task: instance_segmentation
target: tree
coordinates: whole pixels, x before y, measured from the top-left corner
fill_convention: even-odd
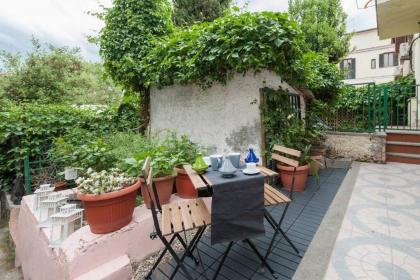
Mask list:
[[[80,104],[78,103],[103,104],[112,103],[120,99],[121,91],[115,88],[109,79],[103,79],[104,72],[102,66],[96,63],[89,63],[82,60],[79,49],[75,48],[59,47],[51,45],[42,46],[37,39],[32,39],[33,48],[24,56],[18,53],[14,54],[4,51],[0,52],[0,61],[3,66],[0,73],[0,99],[6,99],[18,103],[26,102],[51,103],[65,103]]]
[[[173,20],[176,26],[180,26],[191,25],[198,22],[207,22],[212,21],[217,18],[223,15],[224,11],[229,7],[231,0],[199,0],[201,1],[193,0],[174,0],[173,3],[174,7]]]
[[[141,117],[144,122],[143,130],[148,124],[149,112],[148,114],[149,90],[144,84],[144,78],[139,66],[143,58],[153,46],[159,42],[159,38],[173,31],[173,25],[171,20],[172,8],[168,0],[115,0],[112,7],[104,11],[103,18],[105,22],[105,27],[100,31],[99,36],[100,53],[104,61],[104,65],[107,72],[112,78],[116,82],[128,90],[137,92],[141,98]]]
[[[342,8],[340,0],[289,0],[289,15],[298,22],[305,36],[305,38],[310,50],[323,53],[327,55],[330,62],[338,62],[349,50],[349,41],[352,35],[347,33],[346,28],[346,15]]]

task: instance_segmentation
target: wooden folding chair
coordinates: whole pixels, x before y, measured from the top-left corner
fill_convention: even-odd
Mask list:
[[[166,204],[161,207],[155,204],[159,204],[156,188],[152,180],[152,168],[150,165],[150,158],[147,158],[142,169],[143,176],[147,186],[147,191],[150,201],[150,207],[154,224],[154,231],[151,235],[152,239],[159,237],[165,247],[146,277],[149,280],[153,272],[158,266],[166,252],[169,252],[176,262],[178,264],[169,279],[173,279],[180,267],[187,278],[192,279],[191,275],[183,263],[186,256],[192,257],[197,265],[199,263],[192,254],[207,226],[210,225],[211,217],[208,209],[201,198],[180,201]],[[177,238],[186,250],[182,257],[178,257],[172,246],[172,242]],[[181,238],[180,233],[193,229],[197,229],[196,233],[188,246],[185,241]],[[162,216],[161,224],[159,223],[158,214]],[[152,199],[152,192],[155,194],[156,202]],[[169,241],[165,238],[171,236]]]
[[[297,248],[282,229],[281,226],[288,210],[289,206],[293,199],[293,195],[296,169],[299,165],[299,161],[298,160],[286,157],[285,155],[299,159],[301,155],[300,151],[292,149],[278,145],[274,145],[272,155],[272,159],[281,163],[294,167],[291,189],[288,197],[281,192],[267,183],[264,187],[265,213],[265,218],[273,228],[275,231],[272,238],[268,249],[265,258],[268,258],[269,254],[270,254],[276,238],[278,234],[281,234],[290,245],[296,253],[297,255],[301,257],[299,250]],[[280,205],[281,204],[285,204],[285,207],[281,216],[280,220],[277,222],[267,209],[267,207]]]

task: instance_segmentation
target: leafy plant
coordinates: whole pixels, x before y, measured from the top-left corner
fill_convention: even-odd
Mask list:
[[[96,172],[91,169],[88,169],[85,177],[80,177],[76,180],[76,184],[78,185],[77,189],[80,193],[98,195],[106,193],[120,190],[134,183],[135,179],[131,177],[117,169],[112,169],[108,171],[104,170],[99,172]]]
[[[185,164],[192,164],[200,151],[200,147],[195,143],[191,141],[187,135],[182,135],[178,136],[175,132],[170,132],[165,135],[162,144],[168,148],[168,153],[176,159],[176,166],[180,167]]]
[[[28,156],[31,161],[45,158],[53,144],[55,138],[62,137],[73,132],[73,136],[69,136],[65,141],[75,146],[87,143],[87,139],[95,139],[103,135],[118,131],[123,131],[132,129],[132,123],[120,123],[115,109],[111,108],[100,111],[89,109],[81,109],[66,105],[56,105],[22,104],[18,106],[13,104],[9,104],[0,111],[0,182],[3,186],[12,184],[12,180],[23,174],[23,160]],[[98,152],[96,143],[86,146],[82,153],[88,154],[87,150]],[[71,148],[63,143],[56,158],[61,158],[65,152],[69,156],[65,150]],[[73,163],[77,160],[64,156],[64,160],[68,160]],[[67,141],[70,137],[71,141]],[[80,140],[80,143],[75,143]]]
[[[339,59],[346,55],[349,50],[349,41],[351,36],[346,29],[346,20],[347,16],[343,10],[340,0],[289,0],[289,13],[299,24],[304,34],[306,44],[309,49],[313,51],[326,54],[330,62],[338,62]]]
[[[229,8],[230,0],[203,0],[199,1],[193,0],[174,0],[173,3],[174,9],[173,18],[174,24],[180,26],[191,25],[195,23],[202,22],[207,22],[212,21],[217,18],[223,15],[225,9]]]
[[[301,157],[299,160],[301,165],[311,162],[310,156],[309,152],[312,144],[317,142],[322,136],[323,129],[321,128],[311,114],[308,114],[305,121],[300,119],[298,109],[290,103],[290,94],[282,89],[275,90],[269,89],[265,89],[264,92],[265,102],[264,107],[264,122],[266,142],[266,147],[270,152],[271,150],[274,144],[277,144],[296,149],[302,152]],[[266,153],[269,157],[270,153]]]
[[[45,104],[58,103],[85,104],[113,104],[119,102],[121,95],[121,91],[114,86],[109,78],[104,78],[104,70],[100,63],[90,63],[83,61],[80,55],[80,50],[75,48],[59,47],[51,45],[42,46],[38,40],[32,39],[33,47],[24,57],[21,53],[16,54],[0,51],[0,65],[4,65],[0,77],[0,97],[2,96],[17,103],[30,102],[36,102]]]

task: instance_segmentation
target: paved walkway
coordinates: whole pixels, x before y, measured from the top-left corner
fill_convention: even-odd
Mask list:
[[[391,163],[384,165],[362,163],[355,185],[335,246],[325,277],[327,279],[420,279],[420,165],[414,165]]]

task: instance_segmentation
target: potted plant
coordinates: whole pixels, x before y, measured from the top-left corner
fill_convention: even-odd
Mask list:
[[[199,152],[199,148],[197,144],[192,142],[187,135],[181,135],[179,138],[175,133],[171,133],[166,139],[165,143],[169,150],[171,155],[176,159],[175,166],[175,170],[177,174],[175,181],[176,191],[179,196],[183,198],[196,198],[198,195],[197,191],[185,170],[184,171],[183,165],[188,164],[192,164],[195,160]]]
[[[299,164],[295,172],[295,167],[283,165],[281,164],[277,164],[277,168],[279,172],[280,179],[283,186],[286,190],[291,191],[293,180],[294,175],[294,187],[293,191],[300,192],[305,192],[308,179],[310,167],[310,163],[312,160],[309,155],[310,145],[309,145],[302,149],[301,157],[299,159]]]
[[[132,219],[133,212],[135,207],[137,190],[140,186],[140,182],[134,178],[124,173],[117,169],[105,170],[98,172],[88,169],[85,177],[80,177],[76,180],[77,188],[77,197],[83,202],[86,218],[91,230],[93,233],[102,234],[115,231],[129,224]]]
[[[124,165],[121,167],[129,174],[133,176],[138,176],[145,160],[148,156],[152,159],[151,163],[153,174],[153,180],[158,196],[160,204],[164,204],[168,203],[172,194],[175,176],[176,174],[174,170],[176,159],[169,152],[166,146],[159,144],[155,144],[155,146],[150,145],[147,151],[141,151],[133,158],[129,158],[125,159]],[[150,208],[149,196],[148,196],[144,180],[140,177],[141,187],[141,193],[144,201],[147,207]],[[152,194],[152,197],[155,202],[154,194]]]

